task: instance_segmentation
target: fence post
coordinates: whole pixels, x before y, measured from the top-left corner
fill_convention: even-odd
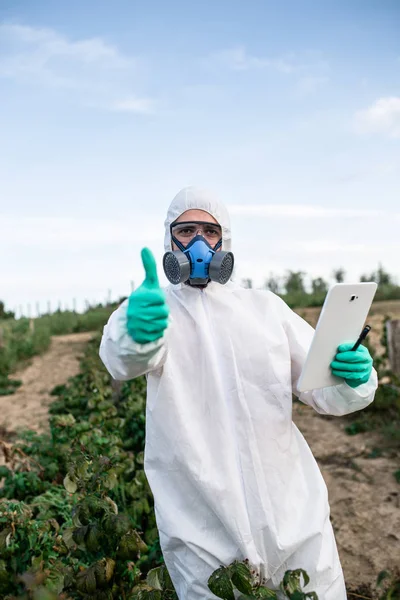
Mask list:
[[[35,319],[31,318],[29,320],[29,328],[31,333],[33,333],[35,328],[34,320]]]
[[[386,323],[387,332],[388,348],[389,359],[390,363],[390,367],[392,371],[396,376],[400,376],[400,320],[388,320]]]
[[[112,403],[117,404],[119,400],[120,400],[122,387],[124,382],[123,381],[119,381],[112,378],[111,380],[112,396]]]

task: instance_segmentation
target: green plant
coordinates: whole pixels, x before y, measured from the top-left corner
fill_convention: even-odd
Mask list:
[[[261,581],[258,571],[251,567],[247,559],[241,562],[235,560],[227,567],[222,566],[211,575],[208,581],[208,587],[217,597],[226,600],[235,600],[235,589],[241,593],[239,600],[256,600],[266,598],[273,600],[278,598],[277,591],[266,587],[265,585],[266,581]],[[291,600],[318,600],[318,595],[314,592],[303,592],[302,585],[307,586],[309,582],[309,578],[306,572],[300,568],[294,571],[289,570],[285,572],[284,577],[279,589],[284,593],[285,597]]]
[[[361,411],[357,411],[346,416],[348,424],[345,429],[348,434],[353,435],[375,429],[382,433],[387,448],[400,449],[400,380],[390,370],[387,365],[388,355],[386,324],[389,317],[385,316],[383,320],[383,332],[381,340],[384,352],[378,356],[367,337],[365,344],[368,348],[374,360],[374,366],[378,374],[378,380],[381,381],[376,391],[374,400],[371,404]],[[383,379],[386,383],[381,383]]]
[[[379,600],[400,600],[400,571],[393,573],[386,571],[381,571],[377,578],[377,587],[382,588],[384,582],[386,582],[386,589],[383,593]]]

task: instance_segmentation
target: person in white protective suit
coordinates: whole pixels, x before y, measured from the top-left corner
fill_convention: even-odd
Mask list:
[[[189,274],[183,251],[194,241],[212,248],[214,258],[220,251],[225,260],[231,260],[231,233],[229,215],[223,204],[207,192],[192,187],[181,190],[171,203],[165,223],[165,248],[164,269],[169,259],[176,264],[166,276],[181,282],[159,289],[153,256],[142,252],[147,276],[144,284],[113,313],[104,329],[99,355],[110,373],[116,380],[128,380],[147,374],[145,470],[154,498],[156,516],[164,559],[180,600],[210,600],[216,597],[209,590],[207,582],[214,570],[235,560],[248,559],[269,587],[277,590],[286,570],[302,568],[310,575],[310,582],[304,591],[316,591],[320,600],[346,600],[344,579],[331,522],[326,485],[308,444],[292,420],[292,392],[320,414],[341,416],[364,408],[372,402],[377,386],[377,376],[367,349],[361,346],[359,354],[349,352],[350,344],[340,346],[331,370],[343,380],[336,386],[299,393],[296,386],[313,336],[313,328],[270,291],[244,288],[230,280],[218,282],[223,260],[217,263],[212,280],[193,277],[193,255]],[[187,230],[178,230],[179,223],[187,224]],[[220,234],[220,243],[214,245],[216,232]]]

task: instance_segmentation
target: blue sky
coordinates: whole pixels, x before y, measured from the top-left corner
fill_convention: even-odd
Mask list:
[[[139,1],[57,1],[0,0],[0,282],[0,296],[10,308],[40,302],[64,303],[104,300],[110,288],[114,298],[129,293],[131,279],[138,285],[143,277],[139,251],[145,244],[156,253],[162,283],[163,223],[170,199],[185,185],[199,185],[215,191],[230,207],[238,278],[251,277],[259,286],[271,272],[282,276],[289,268],[329,279],[333,268],[343,266],[350,282],[375,269],[379,261],[400,280],[400,6],[398,1],[270,1],[266,0],[185,2]]]

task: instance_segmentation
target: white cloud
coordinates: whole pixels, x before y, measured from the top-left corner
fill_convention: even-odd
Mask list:
[[[386,244],[382,243],[378,244],[368,243],[341,243],[340,241],[326,240],[310,240],[312,241],[300,242],[290,242],[289,244],[285,244],[285,250],[296,252],[301,252],[313,254],[326,254],[345,255],[349,253],[356,253],[369,254],[374,256],[378,253],[396,251],[400,251],[400,243],[392,243]]]
[[[297,84],[297,92],[302,96],[306,96],[312,94],[316,92],[325,84],[329,81],[329,78],[325,76],[316,76],[310,75],[301,78]]]
[[[119,112],[128,112],[149,114],[154,112],[154,108],[155,104],[153,99],[149,98],[129,97],[122,100],[116,102],[111,106],[111,110]]]
[[[144,108],[144,99],[136,99],[136,109],[132,108],[135,95],[132,86],[138,83],[144,64],[138,58],[126,55],[115,46],[99,37],[73,40],[54,30],[46,28],[37,28],[25,25],[2,23],[0,27],[0,41],[2,48],[0,59],[0,77],[7,78],[21,83],[55,89],[67,88],[71,92],[68,96],[87,106],[96,106],[113,110],[121,104],[120,98],[127,98],[124,110],[143,113],[149,112],[150,100],[145,98],[146,108]]]
[[[358,111],[355,116],[355,124],[357,132],[362,133],[375,133],[386,134],[393,138],[400,138],[400,97],[391,96],[393,97],[383,97],[379,99],[367,109]]]
[[[108,245],[159,241],[160,233],[152,226],[150,217],[137,215],[136,223],[132,221],[109,219],[105,220],[97,219],[41,217],[22,217],[3,215],[0,219],[0,247],[5,244],[8,249],[10,246],[41,247],[57,248],[82,246],[87,247],[99,245]]]
[[[124,68],[132,65],[132,59],[124,56],[119,52],[117,48],[109,44],[100,38],[93,38],[76,41],[72,41],[51,29],[45,28],[36,28],[28,26],[8,24],[0,24],[0,38],[4,41],[15,45],[20,44],[28,46],[29,45],[34,52],[41,55],[44,60],[48,60],[54,57],[67,57],[88,63],[100,63],[111,68]]]
[[[335,217],[344,218],[367,217],[376,217],[385,215],[385,212],[380,210],[332,208],[327,208],[319,206],[306,205],[260,204],[258,205],[231,205],[228,207],[231,215],[246,217],[254,217],[303,218],[330,218]]]
[[[248,53],[244,46],[237,47],[223,50],[213,54],[209,57],[208,62],[214,64],[218,64],[232,70],[245,70],[265,68],[269,68],[285,74],[290,74],[302,68],[301,65],[297,64],[295,57],[292,53],[278,58],[258,57]]]
[[[294,77],[296,80],[296,91],[299,96],[306,96],[315,93],[320,87],[329,81],[327,74],[329,70],[329,66],[326,61],[322,59],[318,53],[306,53],[300,56],[293,53],[289,53],[274,57],[262,56],[257,56],[249,53],[243,44],[235,47],[221,50],[210,55],[203,63],[208,67],[221,67],[233,71],[259,71],[264,70]]]

